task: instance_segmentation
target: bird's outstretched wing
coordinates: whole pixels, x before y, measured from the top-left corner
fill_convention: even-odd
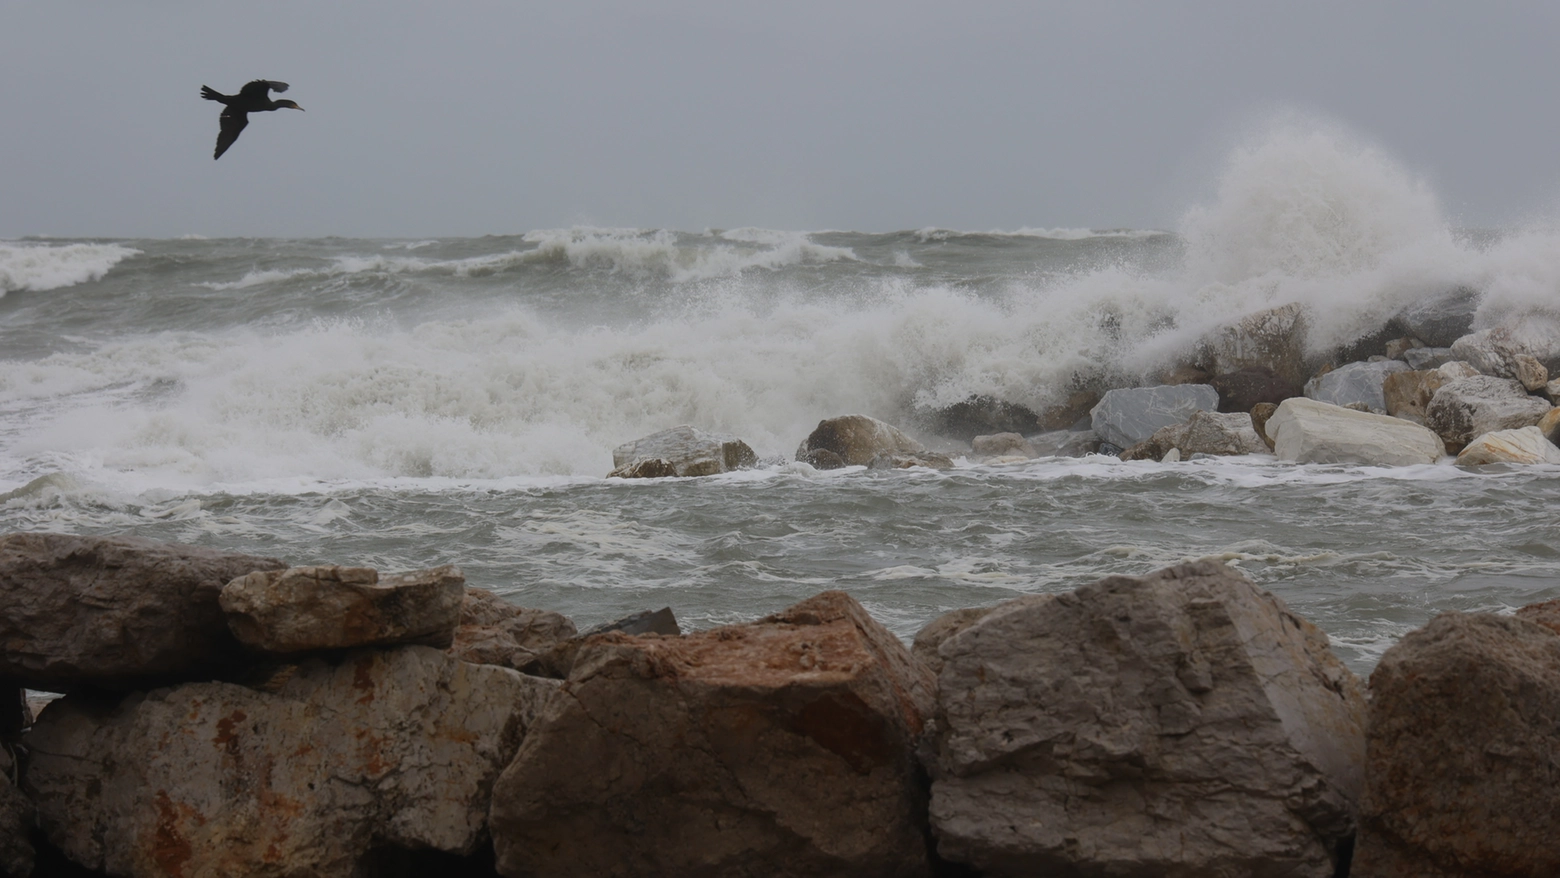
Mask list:
[[[274,91],[280,93],[288,90],[288,84],[284,82],[267,80],[254,80],[245,84],[240,91],[240,96],[252,97],[261,100],[268,100],[267,90]]]
[[[224,111],[221,117],[221,126],[214,153],[214,159],[219,158],[238,138],[242,131],[248,124],[247,113]]]

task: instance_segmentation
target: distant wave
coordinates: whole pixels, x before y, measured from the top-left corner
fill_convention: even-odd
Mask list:
[[[1028,237],[1070,241],[1097,238],[1122,238],[1137,239],[1154,237],[1171,234],[1165,231],[1150,229],[1128,229],[1056,228],[1037,228],[1025,227],[1014,230],[973,231],[926,227],[917,231],[916,235],[922,242],[942,241],[963,237],[983,236],[988,237]]]
[[[98,280],[123,259],[140,254],[141,251],[115,244],[74,244],[55,246],[36,244],[0,244],[0,296],[13,291],[46,291]]]

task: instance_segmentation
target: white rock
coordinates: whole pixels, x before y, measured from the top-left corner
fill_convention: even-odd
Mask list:
[[[1351,410],[1303,398],[1284,401],[1264,428],[1275,443],[1274,451],[1279,459],[1305,463],[1351,463],[1373,465],[1408,465],[1434,463],[1444,454],[1444,444],[1434,432],[1422,426],[1400,419]]]
[[[1519,429],[1495,431],[1483,434],[1468,444],[1458,456],[1456,463],[1461,466],[1472,466],[1494,464],[1560,464],[1560,449],[1549,440],[1538,426],[1530,426]]]

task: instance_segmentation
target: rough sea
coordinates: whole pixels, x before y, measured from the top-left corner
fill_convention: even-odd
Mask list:
[[[447,563],[520,604],[564,611],[582,626],[669,605],[688,629],[751,619],[828,588],[846,589],[904,638],[940,613],[1212,556],[1236,565],[1329,633],[1342,658],[1363,674],[1398,637],[1445,610],[1505,611],[1560,595],[1560,470],[1292,465],[1264,456],[1158,464],[1096,456],[984,465],[962,457],[953,471],[817,471],[791,458],[819,419],[856,412],[882,418],[957,456],[960,445],[917,431],[915,414],[983,393],[1042,410],[1081,378],[1130,384],[1178,362],[1207,331],[1253,311],[1297,301],[1308,306],[1318,350],[1371,333],[1406,303],[1464,285],[1483,293],[1477,327],[1532,308],[1560,309],[1560,232],[1548,224],[1468,231],[1444,214],[1432,189],[1377,150],[1338,134],[1289,130],[1237,149],[1204,198],[1169,229],[910,230],[893,232],[572,228],[459,239],[18,239],[0,245],[0,530],[133,535],[277,556],[294,563],[366,564],[387,572]],[[764,460],[758,469],[692,480],[607,480],[614,446],[681,423],[743,437]]]

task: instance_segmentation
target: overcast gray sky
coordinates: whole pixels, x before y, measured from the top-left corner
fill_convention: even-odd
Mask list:
[[[268,0],[264,2],[0,0],[0,235],[121,236],[424,236],[514,233],[569,225],[884,230],[913,228],[1168,227],[1191,201],[1209,196],[1219,157],[1246,124],[1276,107],[1296,108],[1347,125],[1429,180],[1457,222],[1494,226],[1550,209],[1560,193],[1560,4],[1483,2],[768,2],[573,0],[567,3]],[[202,83],[231,94],[253,77],[286,80],[305,112],[260,113],[221,161],[211,160],[220,106],[197,98]]]

